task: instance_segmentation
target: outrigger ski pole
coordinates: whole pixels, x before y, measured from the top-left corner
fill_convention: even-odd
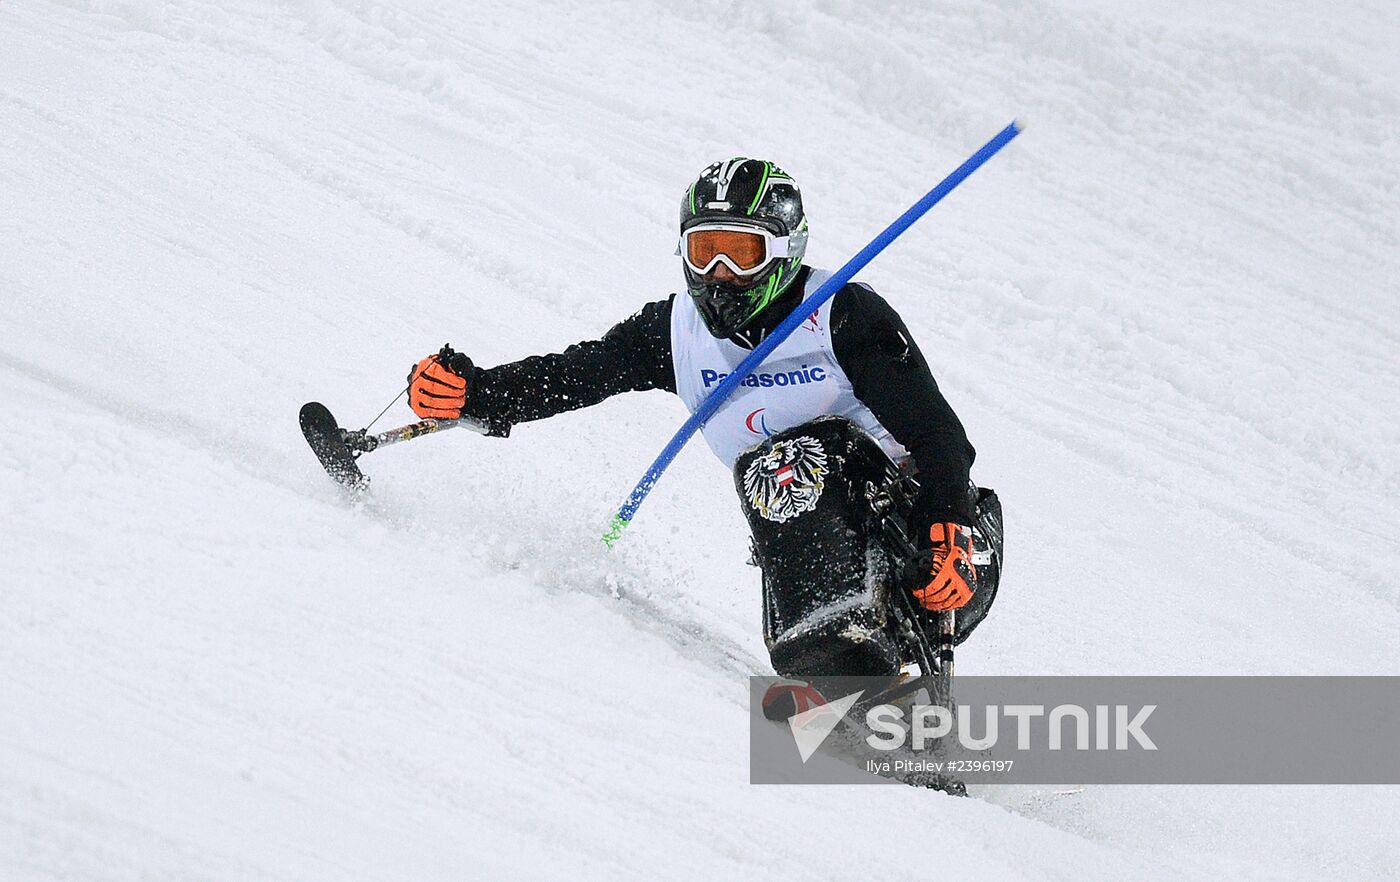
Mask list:
[[[341,428],[328,408],[318,402],[309,402],[300,409],[299,420],[303,435],[330,477],[347,489],[361,491],[368,487],[369,479],[359,468],[357,460],[361,455],[424,435],[461,427],[486,435],[489,431],[488,424],[470,417],[454,419],[427,419],[371,435],[367,429],[349,430]]]

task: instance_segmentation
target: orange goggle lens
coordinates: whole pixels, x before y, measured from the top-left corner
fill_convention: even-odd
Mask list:
[[[687,258],[693,267],[707,268],[718,255],[725,255],[742,271],[754,271],[765,263],[767,252],[765,237],[758,233],[734,230],[710,229],[692,230],[686,237]]]

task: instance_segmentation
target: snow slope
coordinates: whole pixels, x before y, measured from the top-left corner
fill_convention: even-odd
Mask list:
[[[1388,788],[1093,788],[1072,799],[1025,791],[959,801],[899,788],[760,788],[748,786],[744,676],[765,671],[755,576],[728,477],[699,444],[681,456],[614,555],[596,541],[609,513],[684,414],[664,393],[626,397],[492,439],[452,434],[375,455],[375,499],[347,509],[303,448],[294,413],[309,398],[363,423],[392,395],[410,363],[447,340],[489,365],[590,337],[680,282],[673,251],[675,204],[691,176],[712,159],[739,153],[775,158],[804,184],[815,264],[835,266],[1015,114],[1030,124],[1025,134],[863,274],[904,313],[980,451],[974,475],[1008,504],[1010,570],[993,619],[959,655],[962,671],[1048,674],[1400,674],[1399,298],[1400,18],[1388,3],[1175,5],[1079,0],[916,4],[827,0],[770,7],[706,2],[424,4],[312,0],[295,4],[9,0],[0,10],[0,461],[0,878],[449,879],[472,877],[865,877],[881,872],[1036,878],[1379,876],[1400,873],[1400,794]]]

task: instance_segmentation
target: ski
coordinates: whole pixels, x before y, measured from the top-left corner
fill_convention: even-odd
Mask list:
[[[332,413],[321,402],[308,402],[300,409],[299,419],[301,430],[308,444],[329,476],[343,487],[353,491],[361,491],[368,487],[369,479],[360,469],[356,461],[357,455],[347,443],[347,432],[340,427]]]
[[[368,489],[369,479],[358,466],[357,459],[363,454],[426,435],[459,427],[465,428],[483,435],[492,434],[492,426],[484,421],[469,417],[454,419],[426,419],[404,426],[370,435],[368,429],[350,430],[342,428],[327,407],[319,402],[308,402],[300,409],[299,420],[304,437],[329,476],[343,487],[356,492]]]

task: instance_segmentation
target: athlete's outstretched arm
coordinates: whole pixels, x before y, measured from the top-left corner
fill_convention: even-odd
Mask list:
[[[580,342],[559,353],[531,357],[487,369],[473,369],[464,414],[489,422],[503,435],[513,424],[541,419],[594,404],[622,392],[661,389],[675,392],[670,335],[671,299],[646,304],[640,311],[614,326],[600,339]]]

